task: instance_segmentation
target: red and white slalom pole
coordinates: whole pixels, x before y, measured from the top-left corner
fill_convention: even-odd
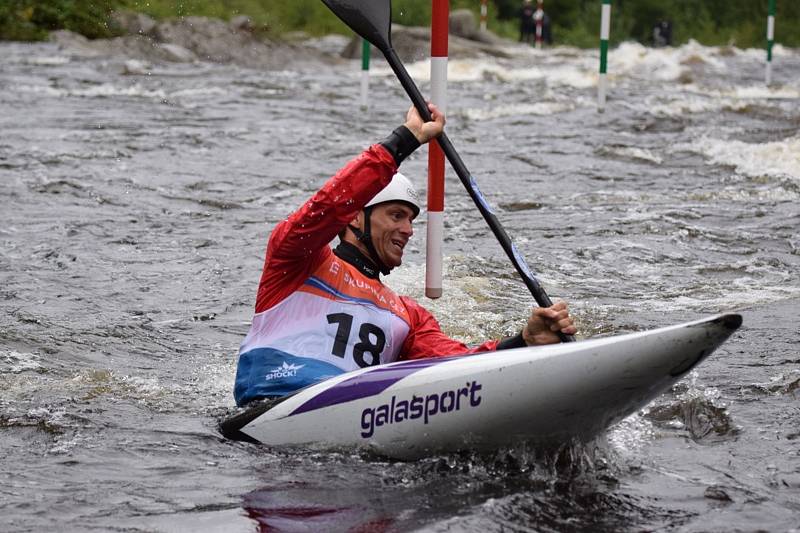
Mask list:
[[[480,30],[484,32],[487,30],[488,6],[488,0],[481,0],[480,15]]]
[[[425,293],[428,298],[438,298],[442,296],[443,238],[444,182],[445,155],[437,142],[429,143],[427,203],[426,284]],[[442,112],[446,114],[447,92],[448,37],[449,29],[449,0],[432,0],[431,45],[431,100]]]

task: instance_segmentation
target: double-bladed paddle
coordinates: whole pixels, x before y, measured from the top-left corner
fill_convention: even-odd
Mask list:
[[[322,0],[329,9],[354,31],[381,51],[424,121],[431,121],[432,117],[423,96],[404,66],[391,44],[391,0]],[[476,183],[444,131],[436,140],[467,191],[539,306],[544,307],[552,306],[552,302],[505,231],[486,200],[480,192]],[[562,342],[575,341],[574,337],[558,332]]]

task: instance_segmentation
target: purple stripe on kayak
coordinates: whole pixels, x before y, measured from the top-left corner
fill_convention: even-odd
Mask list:
[[[454,357],[432,358],[409,361],[398,365],[384,366],[379,366],[372,370],[345,380],[318,394],[294,410],[289,416],[306,412],[375,395],[380,393],[395,383],[413,373],[449,360]]]

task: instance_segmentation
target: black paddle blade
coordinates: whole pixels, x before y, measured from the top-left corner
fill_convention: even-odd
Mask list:
[[[356,33],[367,40],[382,52],[391,48],[391,39],[390,35],[391,25],[391,0],[322,0],[324,4],[348,26]]]

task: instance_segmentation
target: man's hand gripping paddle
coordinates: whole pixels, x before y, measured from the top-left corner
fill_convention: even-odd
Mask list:
[[[431,121],[432,117],[423,96],[405,68],[391,44],[391,0],[322,0],[346,25],[381,51],[424,121]],[[539,306],[550,307],[552,302],[535,277],[511,240],[479,190],[475,181],[459,156],[446,134],[442,133],[436,140],[467,191]],[[570,342],[575,340],[573,336],[558,332],[562,342]]]

